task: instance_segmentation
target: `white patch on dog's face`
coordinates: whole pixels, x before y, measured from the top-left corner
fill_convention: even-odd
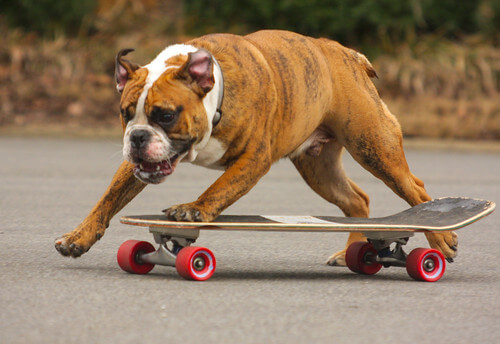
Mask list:
[[[193,46],[181,44],[173,45],[166,48],[152,61],[147,65],[142,68],[148,69],[148,74],[145,85],[137,103],[136,114],[132,122],[139,120],[147,120],[144,110],[145,103],[149,90],[162,74],[169,68],[179,68],[176,66],[167,66],[165,61],[175,56],[182,55],[187,55],[198,50],[198,49]]]
[[[136,124],[132,126],[127,126],[124,136],[124,140],[123,155],[128,161],[133,162],[135,157],[133,155],[132,143],[130,142],[131,134],[134,130],[144,130],[151,134],[151,138],[148,144],[143,156],[141,156],[142,159],[149,162],[157,162],[168,158],[169,152],[171,147],[171,143],[170,141],[163,131],[149,125]]]

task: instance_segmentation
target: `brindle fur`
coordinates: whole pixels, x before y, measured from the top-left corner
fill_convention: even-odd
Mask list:
[[[377,177],[412,206],[430,200],[422,182],[410,172],[403,150],[401,129],[396,119],[384,104],[369,77],[377,76],[370,63],[364,56],[333,41],[308,37],[285,31],[261,31],[243,37],[229,34],[208,35],[185,43],[208,50],[219,62],[224,76],[223,120],[213,129],[212,135],[228,149],[218,163],[226,172],[195,201],[169,208],[166,215],[177,220],[197,220],[210,221],[252,188],[277,160],[288,156],[311,188],[328,201],[339,206],[346,216],[369,217],[369,197],[345,174],[341,161],[342,151],[346,148],[357,162]],[[131,164],[124,162],[117,172],[109,188],[95,207],[79,227],[56,241],[56,247],[62,254],[76,257],[87,251],[96,240],[101,237],[111,218],[145,186],[133,177]],[[199,116],[201,104],[197,91],[188,87],[176,78],[174,69],[164,73],[148,95],[145,108],[147,115],[154,105],[177,107],[183,106],[183,116],[167,134],[179,138],[190,138],[199,141],[207,126],[206,117]],[[123,91],[121,102],[122,111],[134,108],[145,81],[147,70],[130,68],[133,72]],[[430,233],[426,235],[431,246],[441,250],[449,259],[456,255],[457,236],[453,233]],[[344,265],[344,249],[328,259],[330,265]],[[322,133],[311,149],[300,146],[318,130]],[[187,56],[180,56],[168,62],[181,66],[186,62]],[[351,234],[347,242],[366,239],[361,234]]]

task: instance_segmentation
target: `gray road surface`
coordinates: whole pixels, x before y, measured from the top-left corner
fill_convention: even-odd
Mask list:
[[[0,138],[0,343],[368,343],[497,343],[500,336],[499,232],[500,210],[470,227],[460,230],[459,256],[438,283],[421,283],[410,280],[404,269],[390,268],[368,277],[353,274],[346,269],[327,267],[323,263],[330,254],[344,246],[346,234],[304,234],[204,232],[197,243],[214,251],[218,262],[217,271],[211,280],[203,283],[189,282],[180,278],[172,268],[157,267],[147,276],[130,275],[120,270],[116,263],[116,252],[121,242],[131,238],[152,240],[147,230],[121,225],[115,217],[104,238],[80,259],[61,258],[53,246],[53,240],[78,224],[106,188],[115,169],[121,162],[120,140],[92,141]],[[425,181],[428,191],[433,197],[466,196],[500,201],[500,155],[495,153],[410,150],[406,154],[414,173]],[[278,163],[254,190],[225,212],[231,214],[310,214],[341,215],[340,211],[310,191],[287,160]],[[172,204],[193,200],[221,173],[183,164],[164,184],[148,188],[119,214],[155,213]],[[406,205],[377,180],[360,168],[345,154],[345,165],[351,177],[371,196],[371,216],[383,216],[405,209]],[[410,248],[426,245],[422,234],[410,240]]]

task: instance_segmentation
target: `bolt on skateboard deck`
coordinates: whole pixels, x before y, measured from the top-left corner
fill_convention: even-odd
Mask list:
[[[180,222],[170,221],[163,215],[150,215],[124,216],[119,220],[124,224],[148,227],[159,246],[157,250],[148,242],[129,240],[120,247],[117,257],[120,267],[127,272],[143,274],[148,272],[156,265],[175,266],[179,274],[186,279],[205,280],[211,277],[215,271],[216,261],[212,252],[206,248],[190,246],[200,236],[200,230],[307,232],[362,232],[369,241],[353,243],[346,252],[346,264],[352,271],[363,274],[376,274],[382,267],[397,266],[405,267],[412,278],[423,281],[437,281],[443,276],[445,269],[445,259],[441,252],[434,249],[420,248],[413,250],[408,256],[402,248],[416,232],[452,231],[468,225],[490,214],[495,208],[495,203],[488,201],[469,198],[448,197],[437,199],[424,203],[390,216],[378,218],[357,218],[322,216],[278,216],[256,215],[221,215],[212,222]]]

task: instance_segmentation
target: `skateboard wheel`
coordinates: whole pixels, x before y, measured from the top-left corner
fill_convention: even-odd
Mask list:
[[[444,255],[439,251],[434,249],[418,248],[410,252],[407,258],[406,267],[408,274],[414,279],[418,281],[434,282],[440,279],[444,274],[446,265]]]
[[[354,272],[361,274],[371,275],[376,274],[382,267],[382,265],[374,260],[377,256],[377,252],[371,243],[361,241],[352,243],[347,249],[345,257],[346,263],[349,269]]]
[[[206,248],[189,246],[181,249],[178,254],[175,262],[177,271],[179,275],[188,280],[204,281],[210,278],[214,273],[216,265],[216,259],[212,252]]]
[[[119,248],[117,255],[117,262],[121,269],[127,272],[137,274],[146,274],[152,270],[155,265],[150,263],[145,263],[140,261],[140,255],[146,253],[154,252],[155,250],[154,246],[148,242],[144,241],[132,240],[128,240],[123,243]]]

